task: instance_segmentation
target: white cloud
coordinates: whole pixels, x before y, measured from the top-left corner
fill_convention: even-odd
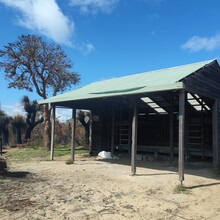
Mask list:
[[[70,39],[71,36],[74,31],[74,22],[69,20],[62,12],[56,2],[56,0],[0,0],[0,3],[2,3],[9,7],[13,8],[18,10],[21,14],[17,19],[18,24],[24,27],[38,32],[44,35],[58,43],[67,45],[72,46]]]
[[[82,48],[82,51],[84,55],[87,55],[94,51],[95,49],[94,45],[90,43],[86,43],[88,44],[84,44]]]
[[[60,120],[59,121],[64,122],[68,121],[67,120],[72,118],[72,111],[71,109],[57,108],[56,109],[56,118]]]
[[[2,110],[9,116],[13,117],[17,115],[21,115],[25,117],[26,117],[26,113],[21,103],[15,103],[17,104],[7,105],[1,105],[1,110]],[[72,115],[72,110],[70,109],[56,108],[56,118],[60,119],[58,120],[64,122],[69,119],[71,119]]]
[[[186,49],[191,51],[192,52],[196,52],[202,50],[206,50],[210,51],[215,49],[220,48],[220,34],[217,34],[211,37],[204,37],[194,36],[184,43],[181,47],[182,49]]]
[[[3,105],[1,106],[1,110],[3,110],[8,116],[12,116],[12,117],[19,114],[20,115],[26,116],[25,115],[26,113],[25,112],[22,105],[20,104],[22,103],[17,103],[13,105]]]
[[[117,4],[119,0],[69,0],[71,6],[75,7],[79,7],[81,12],[85,14],[91,13],[94,14],[98,12],[99,11],[107,13],[110,13],[116,5]]]

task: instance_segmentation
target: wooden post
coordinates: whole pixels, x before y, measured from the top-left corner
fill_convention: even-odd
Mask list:
[[[202,159],[203,161],[205,156],[204,153],[204,106],[203,108],[204,104],[203,106],[203,101],[202,99],[201,110],[201,127],[202,125],[201,129],[202,131],[201,130],[202,135],[201,139],[202,138],[201,142],[202,140]]]
[[[76,108],[72,109],[72,124],[71,128],[72,126],[72,130],[71,134],[72,132],[71,147],[71,159],[74,163],[75,157],[75,138],[76,122],[76,109],[74,109]]]
[[[115,111],[114,104],[112,104],[112,120],[111,135],[111,156],[113,157],[114,156],[114,152],[115,138]]]
[[[90,118],[89,133],[89,154],[91,157],[92,153],[92,113],[90,110]]]
[[[190,155],[189,148],[189,107],[188,109],[189,105],[188,107],[187,103],[188,105],[187,100],[188,102],[187,97],[187,93],[185,93],[185,107],[184,114],[185,112],[184,127],[184,137],[185,141],[184,146],[184,157],[185,163],[187,163]]]
[[[184,179],[184,154],[185,136],[185,91],[183,90],[181,90],[179,94],[179,162],[178,166],[179,174],[179,179],[181,183],[181,186]]]
[[[216,172],[219,168],[219,152],[218,135],[218,102],[217,98],[214,102],[212,110],[212,125],[213,141],[213,163],[214,169]]]
[[[51,133],[51,144],[50,155],[50,159],[53,160],[54,160],[54,143],[55,129],[55,114],[56,108],[57,107],[53,106],[52,111],[52,118]]]
[[[172,95],[170,102],[170,107],[169,122],[169,129],[170,131],[169,136],[170,152],[170,162],[172,163],[174,160],[174,108],[173,97]]]
[[[135,175],[136,173],[136,159],[137,143],[137,127],[138,119],[137,102],[135,98],[133,101],[133,111],[132,128],[132,141],[131,158],[131,171],[132,175]]]

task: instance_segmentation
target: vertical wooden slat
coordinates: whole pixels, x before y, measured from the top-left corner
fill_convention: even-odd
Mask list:
[[[179,174],[179,179],[181,183],[181,185],[184,180],[184,154],[185,136],[185,91],[183,90],[181,90],[179,94],[179,162],[178,166]]]
[[[174,160],[174,108],[173,97],[172,95],[170,102],[170,107],[169,122],[169,131],[170,129],[169,136],[170,152],[170,162],[172,163]]]
[[[115,111],[114,104],[112,104],[112,119],[111,134],[111,156],[113,157],[114,156],[114,152],[115,138]]]
[[[203,106],[203,101],[202,99],[201,110],[201,138],[202,152],[202,157],[203,161],[205,156],[204,155],[204,106],[203,108],[204,104]]]
[[[184,155],[185,159],[184,157],[186,163],[188,162],[189,156],[190,155],[189,148],[189,143],[188,145],[189,141],[189,117],[190,117],[189,113],[189,109],[187,97],[187,93],[185,93],[185,107],[184,114],[185,112],[184,123],[184,141],[185,139],[184,146]]]
[[[137,103],[136,99],[134,100],[133,101],[133,110],[132,127],[132,141],[131,158],[131,171],[132,175],[135,175],[136,173],[136,159],[137,143],[137,126],[138,118],[137,107]]]
[[[218,139],[219,138],[218,135],[219,131],[218,130],[218,102],[217,98],[214,102],[212,110],[212,128],[213,132],[212,130],[213,136],[213,162],[214,170],[218,170],[219,168],[219,156]]]
[[[54,160],[54,144],[55,130],[55,112],[56,108],[57,107],[53,106],[52,111],[52,118],[51,133],[51,144],[50,155],[50,159],[53,160]]]
[[[71,125],[72,129],[71,134],[72,135],[71,142],[71,159],[74,163],[75,157],[75,138],[76,122],[76,109],[74,109],[76,108],[72,109],[72,127]]]
[[[133,107],[131,106],[131,102],[129,105],[129,111],[128,115],[129,113],[128,122],[128,148],[129,156],[131,155],[131,151],[132,139],[132,125],[133,111]]]

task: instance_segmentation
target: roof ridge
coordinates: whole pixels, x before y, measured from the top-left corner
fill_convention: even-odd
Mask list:
[[[148,72],[151,72],[158,71],[172,69],[178,68],[186,66],[191,66],[200,64],[205,63],[209,63],[214,61],[217,59],[210,59],[212,60],[207,60],[191,63],[178,65],[178,66],[163,68],[151,71]]]
[[[99,80],[100,81],[90,82],[92,83],[85,85],[87,86],[92,85],[92,84],[101,82],[108,81],[121,78],[125,78],[134,76],[143,74],[155,72],[162,71],[162,70],[165,71],[171,69],[171,70],[173,69],[190,66],[196,65],[204,63],[204,64],[206,63],[207,64],[212,62],[218,59],[209,59],[211,60],[206,60],[192,63],[184,64],[172,67],[161,68],[159,69],[152,70],[145,72],[136,73],[123,76],[116,77],[107,79]]]

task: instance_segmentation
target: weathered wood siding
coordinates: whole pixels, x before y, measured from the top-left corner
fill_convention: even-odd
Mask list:
[[[214,98],[220,98],[220,70],[217,62],[213,61],[212,65],[208,65],[192,74],[184,79],[183,82],[184,83],[186,92],[190,92],[196,94],[213,99]]]
[[[216,158],[217,162],[217,169],[219,169],[220,167],[220,99],[218,99],[217,104],[218,102],[217,111],[217,118],[218,116],[217,122],[218,120],[217,127],[218,131],[217,134],[218,132],[218,137],[217,150],[215,151],[218,156],[217,160]]]
[[[217,61],[213,61],[212,63],[206,66],[187,77],[183,80],[186,92],[197,94],[201,96],[209,98],[213,100],[212,115],[212,124],[213,144],[212,142],[213,148],[213,162],[215,169],[219,168],[220,164],[220,110],[220,106],[219,102],[220,96],[220,69],[218,64]],[[217,100],[217,102],[214,101]]]
[[[110,151],[109,150],[111,146],[111,129],[112,131],[111,125],[112,121],[111,114],[112,112],[111,103],[106,101],[103,101],[98,103],[93,107],[92,112],[93,117],[92,130],[92,149],[93,153],[97,153],[103,150],[108,151]]]
[[[213,161],[214,169],[217,170],[220,168],[220,138],[219,134],[220,128],[220,100],[218,99],[216,99],[214,103],[212,112],[213,114]]]

